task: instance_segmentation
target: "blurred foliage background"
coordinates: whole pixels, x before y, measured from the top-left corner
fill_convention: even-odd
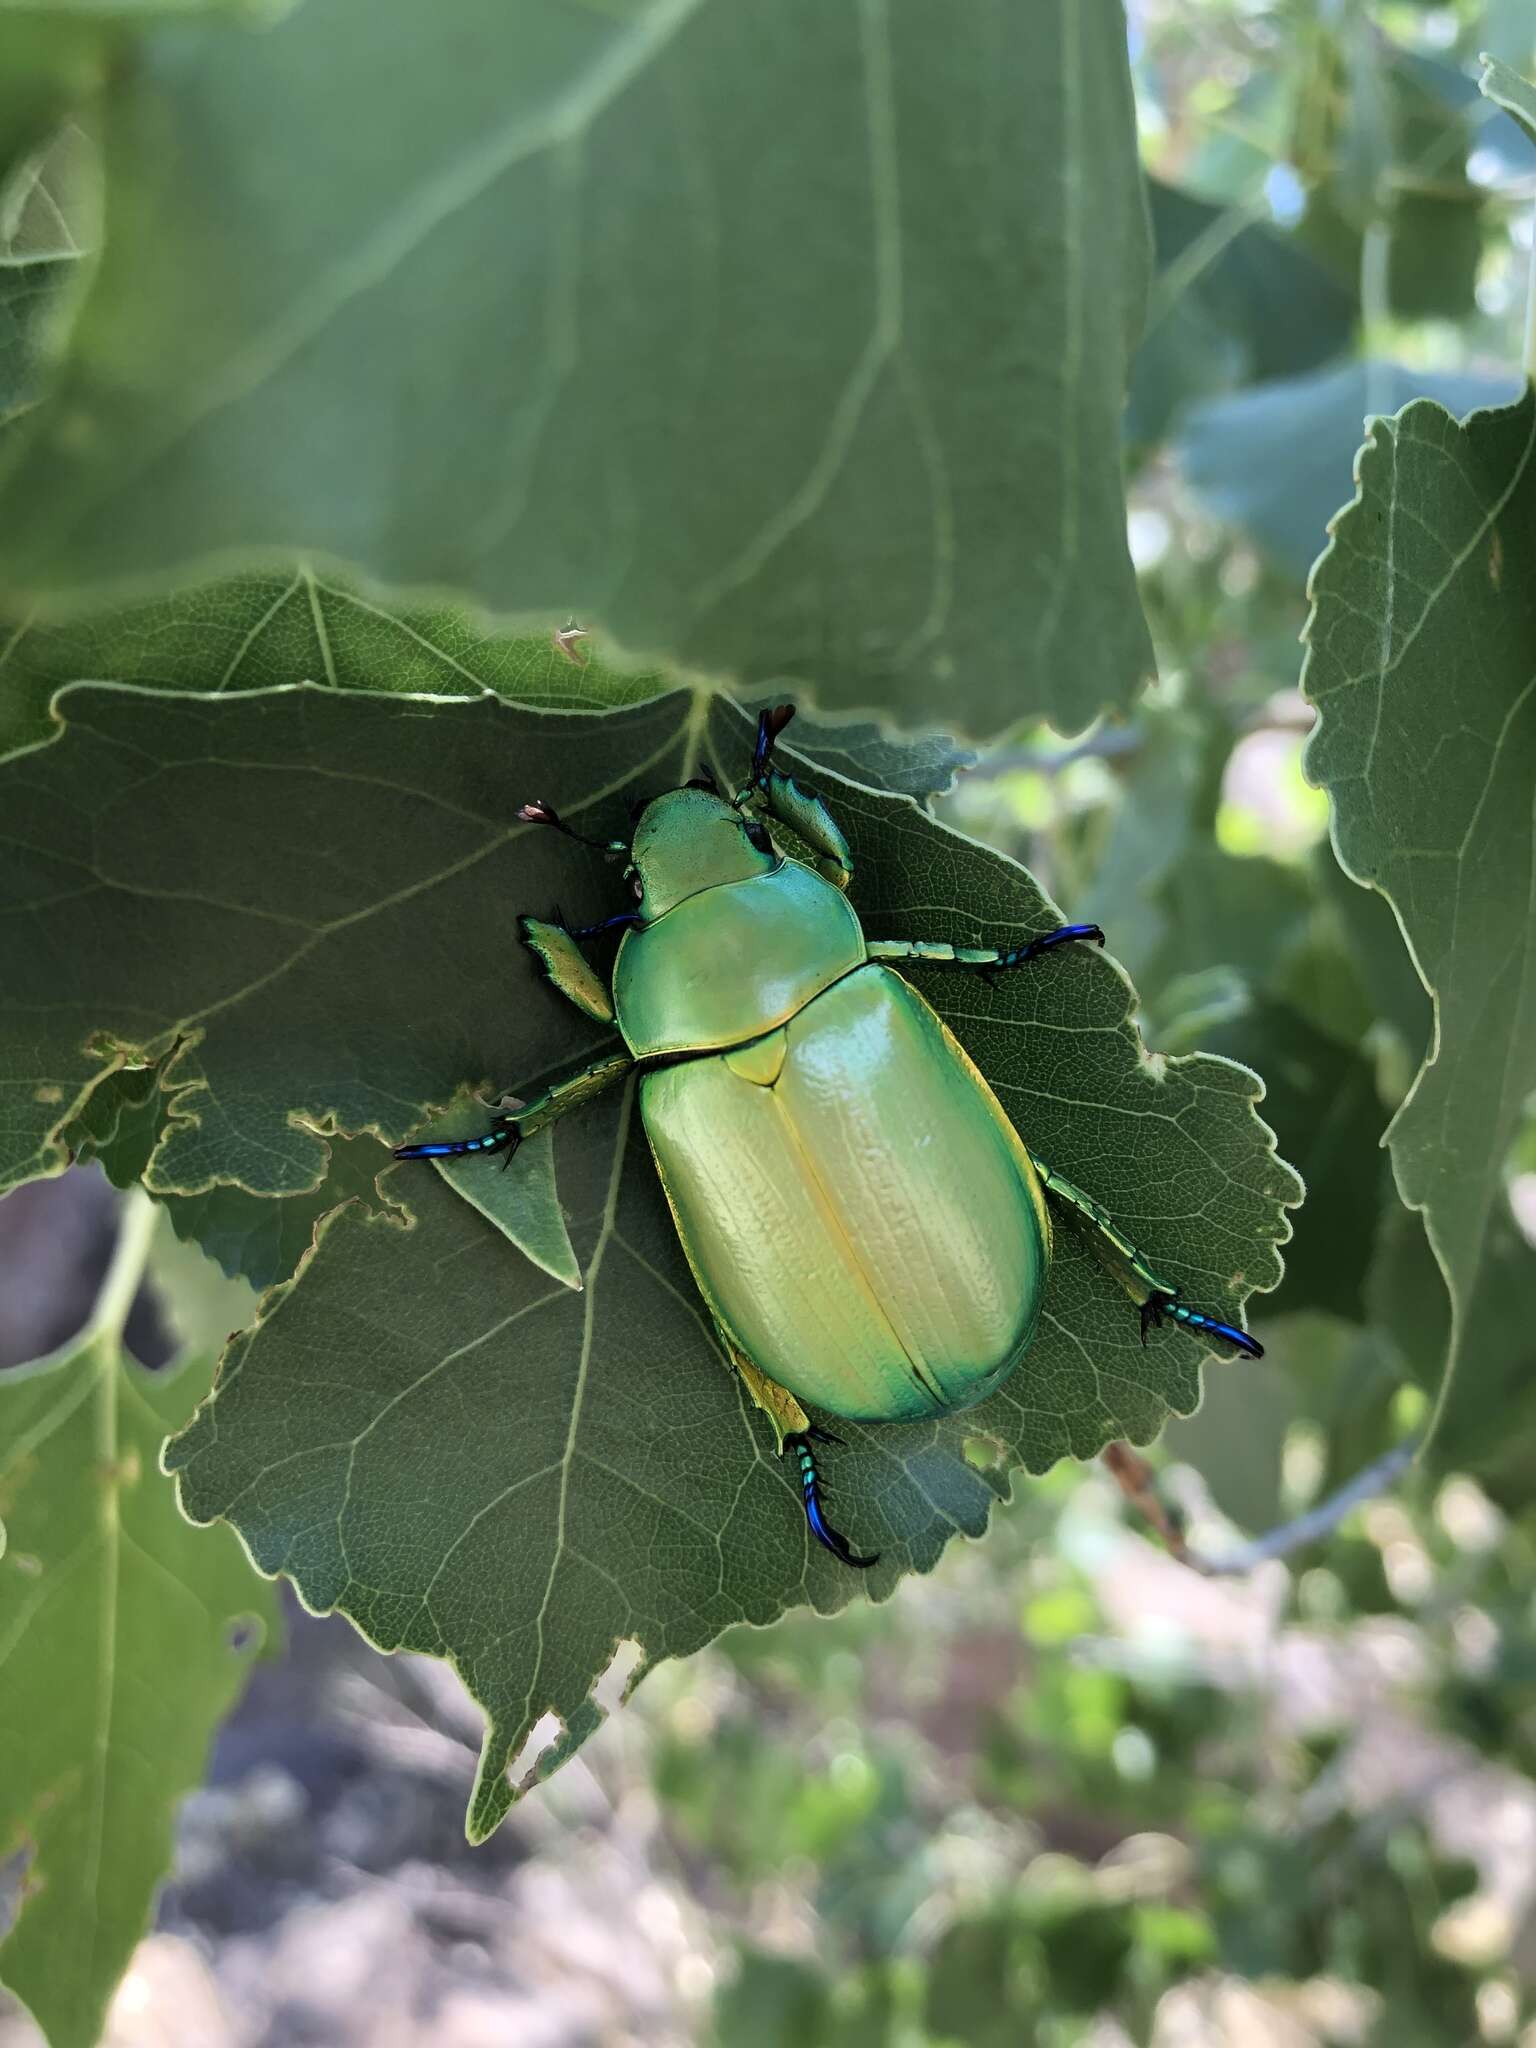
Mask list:
[[[1314,1546],[1240,1576],[1201,1578],[1170,1561],[1131,1520],[1097,1467],[1018,1485],[984,1545],[961,1544],[884,1606],[730,1632],[714,1650],[658,1672],[476,1861],[456,1841],[465,1723],[442,1672],[405,1661],[365,1673],[344,1626],[297,1617],[290,1664],[264,1669],[222,1740],[212,1784],[187,1804],[176,1883],[114,2010],[112,2040],[718,2043],[721,2048],[1176,2048],[1179,2044],[1536,2043],[1536,1624],[1529,1450],[1536,1344],[1536,1123],[1507,1161],[1506,1264],[1473,1338],[1508,1401]],[[1379,1138],[1424,1053],[1431,1013],[1386,905],[1342,876],[1300,761],[1312,714],[1297,690],[1307,571],[1346,501],[1363,415],[1432,394],[1458,412],[1514,394],[1531,256],[1536,149],[1472,84],[1484,48],[1529,74],[1536,54],[1531,0],[1363,6],[1358,0],[1131,0],[1131,39],[1158,268],[1126,420],[1131,542],[1161,678],[1136,711],[1066,743],[1044,726],[1015,732],[963,775],[941,814],[1022,859],[1071,915],[1102,922],[1139,986],[1151,1046],[1222,1051],[1265,1074],[1268,1119],[1309,1185],[1280,1291],[1251,1304],[1265,1365],[1208,1370],[1205,1406],[1159,1446],[1161,1482],[1209,1557],[1308,1510],[1421,1423],[1444,1355],[1448,1310],[1417,1219],[1399,1206]],[[18,1271],[45,1211],[69,1182],[14,1195],[0,1251]]]

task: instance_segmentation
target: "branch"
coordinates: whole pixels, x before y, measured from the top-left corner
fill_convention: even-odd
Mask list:
[[[1191,1554],[1188,1561],[1205,1576],[1242,1576],[1270,1559],[1286,1557],[1331,1533],[1356,1506],[1387,1491],[1410,1466],[1420,1446],[1420,1437],[1417,1433],[1396,1444],[1318,1506],[1223,1556],[1209,1559]]]
[[[1399,1442],[1326,1500],[1309,1511],[1226,1554],[1212,1559],[1189,1549],[1184,1536],[1183,1513],[1168,1506],[1158,1494],[1152,1467],[1125,1443],[1111,1443],[1101,1457],[1131,1507],[1160,1536],[1173,1557],[1205,1577],[1244,1576],[1271,1559],[1286,1557],[1331,1533],[1355,1507],[1389,1489],[1414,1460],[1423,1438],[1417,1433]]]

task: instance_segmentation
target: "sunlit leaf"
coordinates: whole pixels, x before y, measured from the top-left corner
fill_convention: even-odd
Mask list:
[[[103,128],[113,230],[51,401],[29,419],[0,501],[12,576],[55,602],[150,585],[259,551],[311,553],[405,588],[450,591],[509,612],[599,624],[627,647],[740,681],[922,722],[940,691],[953,730],[990,734],[1033,709],[1071,728],[1133,693],[1150,664],[1125,542],[1118,427],[1149,261],[1119,0],[978,1],[962,35],[938,0],[891,8],[879,0],[636,0],[600,9],[565,0],[327,0],[253,36],[220,24],[148,27],[110,77]]]
[[[1359,495],[1335,523],[1334,543],[1317,570],[1304,686],[1321,713],[1307,768],[1333,799],[1335,844],[1349,874],[1390,899],[1434,1001],[1434,1037],[1425,1061],[1388,1134],[1399,1191],[1423,1222],[1451,1296],[1451,1324],[1443,1381],[1450,1413],[1458,1368],[1479,1384],[1503,1365],[1470,1349],[1470,1320],[1503,1206],[1505,1164],[1536,1082],[1536,932],[1531,915],[1536,718],[1536,401],[1530,394],[1518,405],[1458,422],[1426,401],[1376,425],[1359,459]]]
[[[230,1530],[199,1531],[184,1520],[157,1463],[164,1436],[181,1425],[211,1384],[211,1350],[157,1374],[146,1371],[123,1352],[122,1332],[154,1226],[154,1206],[141,1196],[128,1210],[114,1266],[90,1327],[52,1357],[0,1374],[0,1510],[7,1540],[0,1561],[0,1751],[0,1855],[28,1854],[19,1915],[0,1947],[0,1977],[32,2009],[54,2048],[93,2048],[112,1991],[149,1919],[154,1889],[169,1868],[177,1803],[199,1780],[212,1733],[242,1689],[253,1657],[278,1620],[273,1591],[252,1572]]]

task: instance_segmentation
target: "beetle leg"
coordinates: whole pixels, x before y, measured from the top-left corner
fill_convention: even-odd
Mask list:
[[[1149,1330],[1160,1328],[1166,1319],[1225,1341],[1249,1358],[1263,1357],[1263,1347],[1245,1331],[1186,1305],[1177,1286],[1162,1279],[1099,1203],[1031,1154],[1035,1171],[1045,1191],[1076,1211],[1093,1228],[1092,1247],[1139,1306],[1142,1342],[1145,1346]]]
[[[991,984],[999,973],[1026,965],[1065,944],[1084,940],[1103,945],[1106,938],[1101,928],[1093,924],[1064,925],[1013,948],[1005,949],[955,946],[945,942],[890,940],[869,941],[866,948],[869,959],[937,965],[954,965],[970,968]]]
[[[468,1155],[501,1151],[507,1154],[503,1165],[509,1165],[524,1135],[515,1117],[494,1118],[490,1133],[477,1137],[463,1140],[427,1142],[394,1148],[394,1158],[405,1160],[421,1158],[454,1158]]]
[[[789,1437],[812,1431],[809,1417],[797,1398],[785,1388],[762,1372],[750,1358],[717,1323],[717,1333],[731,1363],[755,1405],[767,1415],[774,1428],[777,1446],[781,1454]]]
[[[518,919],[521,938],[540,963],[544,978],[568,1000],[599,1023],[613,1023],[615,1011],[609,990],[580,950],[579,939],[589,933],[568,931],[558,913],[556,923],[525,916]]]
[[[879,1554],[862,1556],[854,1552],[845,1537],[828,1523],[822,1511],[822,1498],[811,1439],[820,1438],[839,1441],[815,1426],[785,1437],[783,1447],[785,1451],[793,1450],[799,1463],[804,1507],[809,1526],[820,1543],[846,1564],[857,1569],[869,1569],[879,1562]]]
[[[471,1139],[430,1141],[394,1148],[396,1159],[453,1158],[482,1153],[505,1152],[507,1166],[521,1141],[572,1109],[581,1107],[625,1076],[635,1063],[627,1051],[607,1053],[585,1068],[559,1082],[510,1113],[493,1117],[491,1132]]]

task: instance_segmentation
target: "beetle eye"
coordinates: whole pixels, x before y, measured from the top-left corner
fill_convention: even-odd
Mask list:
[[[758,821],[749,821],[744,827],[748,840],[759,852],[772,853],[772,842],[766,829]]]
[[[632,892],[637,902],[643,899],[645,887],[642,877],[637,873],[632,879]]]

